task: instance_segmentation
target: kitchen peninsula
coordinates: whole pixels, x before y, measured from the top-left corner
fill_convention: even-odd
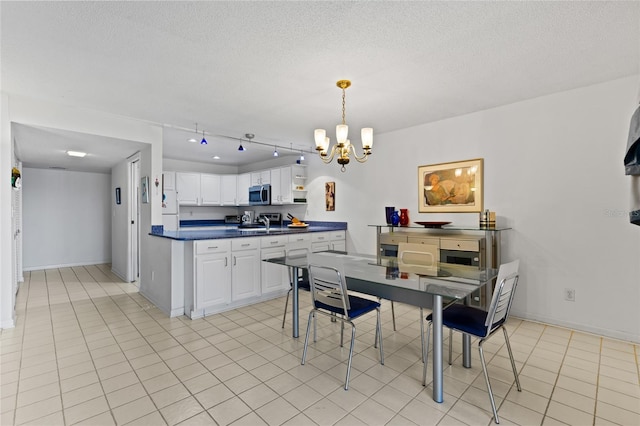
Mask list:
[[[311,251],[346,250],[346,222],[308,222],[308,228],[290,228],[285,225],[270,228],[246,229],[211,226],[210,229],[166,231],[160,226],[152,229],[154,257],[152,261],[151,282],[140,287],[140,292],[170,317],[185,315],[193,319],[274,298],[284,295],[290,287],[287,269],[261,261],[268,258],[284,256],[289,251],[302,249]]]

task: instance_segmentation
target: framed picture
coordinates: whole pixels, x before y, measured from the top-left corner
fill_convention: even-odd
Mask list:
[[[141,193],[141,199],[142,203],[149,203],[149,177],[145,176],[146,177],[142,177],[141,182],[141,189],[140,187]]]
[[[420,166],[418,166],[418,187],[419,213],[450,212],[481,212],[483,208],[483,158],[463,161]]]
[[[326,211],[335,211],[335,182],[327,182],[325,185],[325,195],[326,207]]]
[[[119,187],[115,188],[115,200],[117,205],[120,205],[121,203],[121,189],[122,188]]]

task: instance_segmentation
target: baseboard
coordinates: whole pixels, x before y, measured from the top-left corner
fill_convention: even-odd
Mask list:
[[[110,264],[112,260],[108,260],[83,262],[66,264],[57,264],[49,265],[33,266],[23,267],[23,271],[35,271],[47,269],[65,268],[81,266],[88,266],[95,265]]]
[[[549,325],[557,326],[581,332],[592,334],[601,337],[605,337],[638,344],[640,341],[640,335],[635,335],[631,333],[624,332],[597,327],[590,325],[568,321],[559,320],[555,318],[542,317],[542,316],[518,312],[512,311],[512,316],[527,320]]]

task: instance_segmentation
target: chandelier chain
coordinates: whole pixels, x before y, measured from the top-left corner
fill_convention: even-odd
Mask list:
[[[346,90],[344,87],[342,90],[342,124],[344,125],[346,124],[345,117],[345,100]]]

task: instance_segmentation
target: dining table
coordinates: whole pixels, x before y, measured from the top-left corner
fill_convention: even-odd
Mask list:
[[[263,261],[289,267],[292,271],[291,277],[298,277],[301,270],[307,270],[310,255],[315,262],[331,265],[339,264],[345,277],[348,290],[353,291],[432,310],[433,338],[433,400],[439,403],[443,403],[443,310],[450,304],[459,301],[468,301],[474,292],[496,279],[498,270],[493,268],[480,268],[440,263],[437,270],[428,275],[418,273],[410,268],[400,268],[395,259],[380,259],[372,255],[333,251],[327,251],[311,254],[303,253],[287,256],[267,259]],[[299,300],[297,278],[292,281],[292,316],[293,327],[292,334],[295,339],[299,336]],[[463,339],[463,364],[470,368],[470,339]]]

